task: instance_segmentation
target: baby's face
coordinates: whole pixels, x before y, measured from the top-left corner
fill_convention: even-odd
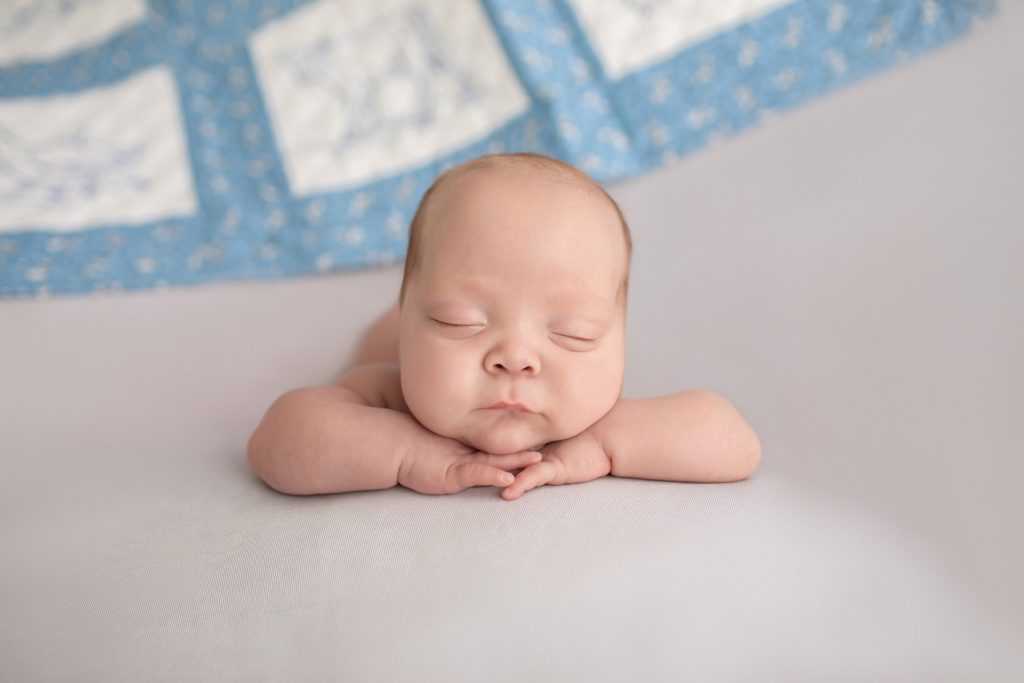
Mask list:
[[[427,429],[492,454],[514,453],[577,435],[604,416],[620,397],[624,371],[625,313],[617,295],[627,267],[624,240],[615,210],[603,199],[555,181],[509,178],[493,171],[474,171],[452,180],[430,213],[424,236],[421,266],[407,287],[400,323],[400,361],[403,396],[411,412]],[[527,410],[490,408],[501,402],[522,404]]]

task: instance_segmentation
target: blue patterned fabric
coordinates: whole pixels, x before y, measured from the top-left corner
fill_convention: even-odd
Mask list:
[[[397,263],[404,258],[409,221],[423,192],[441,170],[482,153],[533,150],[561,158],[605,183],[646,172],[810,99],[943,44],[995,9],[990,0],[564,0],[219,0],[9,0],[0,7],[0,298],[175,286],[228,279],[278,278]]]

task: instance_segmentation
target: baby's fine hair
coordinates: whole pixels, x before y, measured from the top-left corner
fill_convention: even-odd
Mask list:
[[[422,232],[426,217],[441,187],[455,177],[470,171],[495,169],[513,175],[530,176],[539,172],[546,173],[554,178],[571,184],[598,197],[603,197],[615,211],[621,225],[626,251],[626,273],[618,294],[624,305],[628,295],[629,265],[632,253],[632,240],[630,228],[619,206],[600,184],[583,171],[556,158],[536,153],[521,152],[480,156],[453,167],[438,176],[424,194],[410,224],[408,245],[398,305],[403,304],[406,289],[422,259]]]

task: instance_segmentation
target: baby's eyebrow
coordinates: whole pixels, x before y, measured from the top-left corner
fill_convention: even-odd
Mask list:
[[[601,326],[609,324],[613,319],[615,314],[614,305],[604,303],[597,305],[592,301],[588,303],[581,302],[569,304],[562,302],[557,306],[553,308],[553,319],[560,322],[565,321],[579,322]]]
[[[577,318],[592,318],[598,320],[602,320],[613,313],[615,306],[613,302],[591,294],[586,294],[575,296],[563,294],[552,296],[549,302],[552,308]]]
[[[560,306],[554,309],[557,315],[555,317],[559,319],[569,319],[586,322],[601,323],[606,321],[610,316],[611,311],[605,311],[591,306],[587,307],[576,305]]]
[[[428,298],[423,303],[424,308],[430,311],[457,309],[471,308],[476,305],[469,299],[453,299],[449,298],[432,300]]]
[[[486,283],[463,277],[453,277],[442,283],[436,283],[426,289],[422,301],[424,308],[431,310],[480,306],[495,297],[501,298],[505,296],[512,297],[513,293],[502,293]],[[603,324],[614,316],[616,307],[615,301],[590,292],[575,289],[570,291],[562,290],[554,290],[545,293],[544,300],[539,303],[560,318],[584,319],[597,324]]]

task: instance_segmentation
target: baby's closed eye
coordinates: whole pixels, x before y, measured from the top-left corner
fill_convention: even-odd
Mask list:
[[[434,318],[430,318],[431,324],[437,327],[440,335],[448,338],[457,339],[465,339],[476,336],[484,327],[484,323],[455,322],[451,322]]]
[[[553,335],[557,343],[570,350],[579,351],[584,351],[594,349],[598,344],[599,340],[571,335],[555,332]]]
[[[434,322],[444,326],[455,327],[472,327],[483,326],[483,323],[457,323],[449,322],[431,318]]]
[[[572,334],[570,330],[556,331],[549,333],[553,340],[564,348],[574,351],[587,351],[597,347],[599,343],[599,337],[585,336],[581,333]],[[452,332],[471,336],[486,326],[484,323],[452,318],[447,320],[431,317],[431,321],[441,327]]]

